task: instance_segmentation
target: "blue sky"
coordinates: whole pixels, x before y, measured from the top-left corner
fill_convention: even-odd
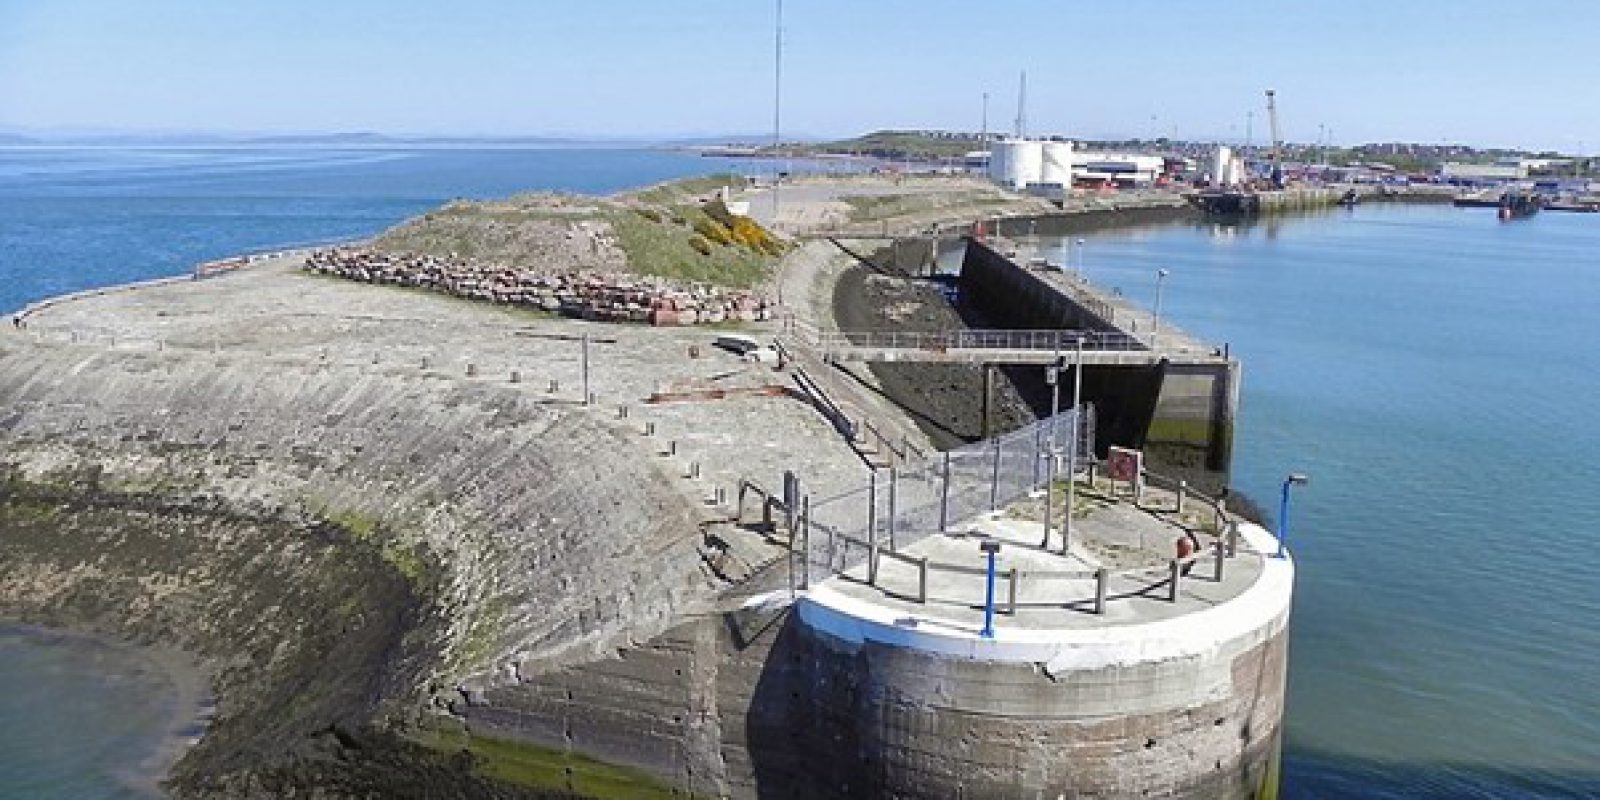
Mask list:
[[[1266,137],[1263,88],[1277,88],[1286,138],[1315,141],[1325,125],[1337,143],[1401,140],[1599,151],[1600,1],[1484,2],[1477,0],[1120,2],[891,0],[786,0],[784,130],[829,137],[888,127],[978,128],[982,93],[990,92],[990,127],[1007,128],[1014,117],[1018,72],[1028,70],[1030,129],[1083,137],[1173,135],[1188,138],[1244,137],[1247,112],[1255,111],[1255,141]],[[17,130],[370,131],[407,134],[554,134],[645,136],[766,132],[772,127],[772,0],[568,0],[559,3],[474,0],[212,0],[0,0],[0,128]]]

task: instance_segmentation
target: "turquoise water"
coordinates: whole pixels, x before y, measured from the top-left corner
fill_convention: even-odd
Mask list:
[[[1549,213],[1501,224],[1491,210],[1369,205],[1347,212],[1244,227],[1189,225],[1085,236],[1082,261],[1089,278],[1151,305],[1158,268],[1171,270],[1163,289],[1163,314],[1207,341],[1227,342],[1245,366],[1234,483],[1275,511],[1281,479],[1290,471],[1306,471],[1312,482],[1293,497],[1291,541],[1300,567],[1293,621],[1285,789],[1289,797],[1600,797],[1600,587],[1591,564],[1600,546],[1600,432],[1595,415],[1600,386],[1600,216]]]
[[[1156,268],[1167,268],[1163,314],[1205,339],[1228,343],[1246,364],[1236,469],[1239,487],[1271,506],[1283,473],[1300,469],[1313,479],[1295,498],[1293,540],[1301,571],[1294,618],[1285,789],[1288,797],[1600,797],[1600,589],[1586,558],[1600,537],[1600,431],[1589,414],[1600,391],[1600,323],[1592,312],[1600,293],[1600,217],[1549,213],[1505,225],[1483,210],[1367,205],[1349,212],[1244,228],[1180,226],[1088,236],[1082,257],[1089,277],[1148,303],[1154,298]],[[0,150],[0,311],[58,292],[184,271],[195,261],[244,250],[366,235],[451,197],[503,195],[535,187],[602,192],[710,170],[760,168],[681,154],[632,150],[284,150]],[[25,747],[0,740],[0,797],[28,780],[32,798],[115,797],[138,754],[41,740]],[[94,730],[111,708],[73,703],[73,691],[30,694],[28,676],[51,645],[0,638],[0,676],[21,701],[0,706],[0,731],[31,731],[68,713],[76,730]],[[50,782],[110,775],[97,789]],[[142,717],[118,708],[116,719]]]

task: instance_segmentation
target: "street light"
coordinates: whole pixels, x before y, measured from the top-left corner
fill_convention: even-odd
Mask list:
[[[1308,485],[1309,477],[1302,473],[1291,473],[1284,480],[1282,484],[1280,509],[1277,534],[1278,542],[1278,548],[1276,556],[1280,558],[1284,557],[1286,540],[1289,528],[1288,521],[1290,493],[1291,486],[1298,485]]]
[[[1163,268],[1156,271],[1157,279],[1152,326],[1152,345],[1156,344],[1158,340],[1162,294],[1162,288],[1164,280],[1170,273],[1168,269]]]
[[[1053,363],[1046,368],[1046,380],[1051,388],[1051,399],[1047,448],[1047,464],[1045,486],[1045,508],[1041,548],[1048,550],[1053,516],[1053,486],[1056,474],[1057,440],[1057,432],[1059,409],[1060,383],[1059,374],[1065,364],[1065,358],[1059,355]]]
[[[1076,253],[1077,257],[1077,270],[1081,279],[1084,269],[1083,249],[1085,244],[1085,239],[1081,238],[1077,238],[1075,244],[1077,249]]]
[[[982,638],[992,639],[994,635],[994,595],[996,580],[996,558],[1001,546],[999,542],[992,540],[988,540],[980,543],[980,550],[987,555],[986,588],[984,626],[980,634]]]

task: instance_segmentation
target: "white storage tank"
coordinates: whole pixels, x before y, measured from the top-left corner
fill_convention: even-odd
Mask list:
[[[1054,184],[1070,189],[1072,184],[1073,143],[1067,142],[1048,141],[1042,144],[1042,163],[1041,172],[1038,182],[1046,184]]]
[[[1043,142],[1023,139],[1011,139],[998,142],[999,149],[1005,153],[1000,182],[1013,189],[1020,190],[1040,181],[1042,172]]]

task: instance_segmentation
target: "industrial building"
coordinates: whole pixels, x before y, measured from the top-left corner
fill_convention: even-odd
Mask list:
[[[1088,185],[1096,187],[1112,184],[1123,187],[1152,186],[1165,171],[1166,159],[1157,155],[1093,152],[1078,150],[1073,142],[1022,138],[1003,138],[992,143],[987,162],[987,174],[992,180],[1013,190],[1048,194],[1063,191],[1072,186]]]

